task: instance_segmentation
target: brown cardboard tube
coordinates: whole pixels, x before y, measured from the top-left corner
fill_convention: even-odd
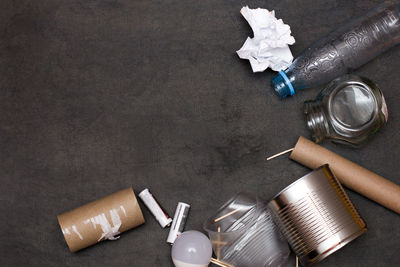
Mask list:
[[[104,240],[109,239],[114,240],[118,234],[126,231],[144,223],[144,219],[141,210],[134,193],[131,187],[125,189],[100,199],[89,203],[60,215],[57,218],[65,239],[71,252],[75,252]]]
[[[332,171],[341,183],[347,187],[376,202],[387,208],[392,210],[399,214],[400,214],[400,186],[354,163],[326,149],[303,137],[300,137],[294,149],[290,155],[290,158],[312,169],[314,169],[324,164],[328,164]]]

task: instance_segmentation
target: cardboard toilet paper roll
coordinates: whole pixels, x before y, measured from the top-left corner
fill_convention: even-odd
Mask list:
[[[58,216],[58,221],[65,239],[71,252],[75,252],[82,249],[107,239],[114,240],[118,238],[118,234],[138,226],[144,223],[144,219],[141,210],[134,193],[131,187],[120,191],[67,212]]]
[[[354,163],[326,149],[303,137],[300,137],[290,156],[290,158],[312,169],[314,169],[324,164],[328,164],[332,171],[341,183],[347,187],[380,204],[385,207],[394,211],[400,214],[400,186]]]

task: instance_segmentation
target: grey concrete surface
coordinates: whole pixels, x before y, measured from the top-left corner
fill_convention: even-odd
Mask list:
[[[165,242],[169,230],[162,229],[142,205],[147,224],[123,234],[119,241],[107,241],[75,254],[69,252],[57,223],[56,215],[131,185],[136,193],[148,186],[171,216],[179,200],[193,205],[186,228],[201,230],[203,220],[231,196],[241,191],[251,191],[267,199],[309,171],[285,156],[267,163],[263,157],[292,147],[300,134],[309,137],[301,111],[303,101],[314,98],[322,87],[310,89],[286,100],[280,100],[268,85],[274,73],[270,71],[253,74],[247,61],[239,59],[235,53],[252,32],[238,11],[245,5],[274,9],[277,15],[290,25],[297,42],[290,48],[295,56],[312,42],[348,19],[360,14],[380,1],[352,1],[270,0],[266,1],[192,0],[98,0],[42,1],[16,0],[0,2],[0,225],[0,266],[172,266],[169,247]],[[399,152],[400,148],[400,47],[395,47],[355,72],[374,80],[384,91],[390,114],[388,123],[367,146],[357,150],[327,143],[322,145],[400,184]],[[322,262],[317,266],[400,266],[400,216],[349,190],[348,194],[367,223],[368,232]],[[293,255],[286,266],[294,266]]]

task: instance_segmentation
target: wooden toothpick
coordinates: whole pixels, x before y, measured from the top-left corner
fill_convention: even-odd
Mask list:
[[[236,209],[218,218],[212,221],[214,222],[211,223],[215,223],[221,220],[222,220],[227,217],[230,216],[235,213],[239,211],[241,209],[239,208],[237,209]]]
[[[288,153],[294,150],[294,148],[293,148],[286,150],[282,152],[281,152],[269,157],[266,159],[267,161],[277,157],[284,154]]]
[[[228,243],[226,242],[221,241],[215,240],[210,242],[212,242],[212,244],[219,245],[225,245]]]
[[[299,267],[298,255],[297,257],[296,255],[296,267]]]
[[[210,262],[222,267],[233,267],[232,265],[228,264],[214,258],[211,258]]]

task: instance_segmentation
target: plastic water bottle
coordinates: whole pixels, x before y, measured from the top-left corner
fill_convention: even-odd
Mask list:
[[[322,85],[359,67],[400,42],[400,1],[386,1],[368,12],[362,16],[354,19],[321,39],[308,48],[299,56],[295,60],[286,71],[280,71],[278,75],[273,78],[271,82],[273,88],[281,98],[295,94],[297,90]]]

